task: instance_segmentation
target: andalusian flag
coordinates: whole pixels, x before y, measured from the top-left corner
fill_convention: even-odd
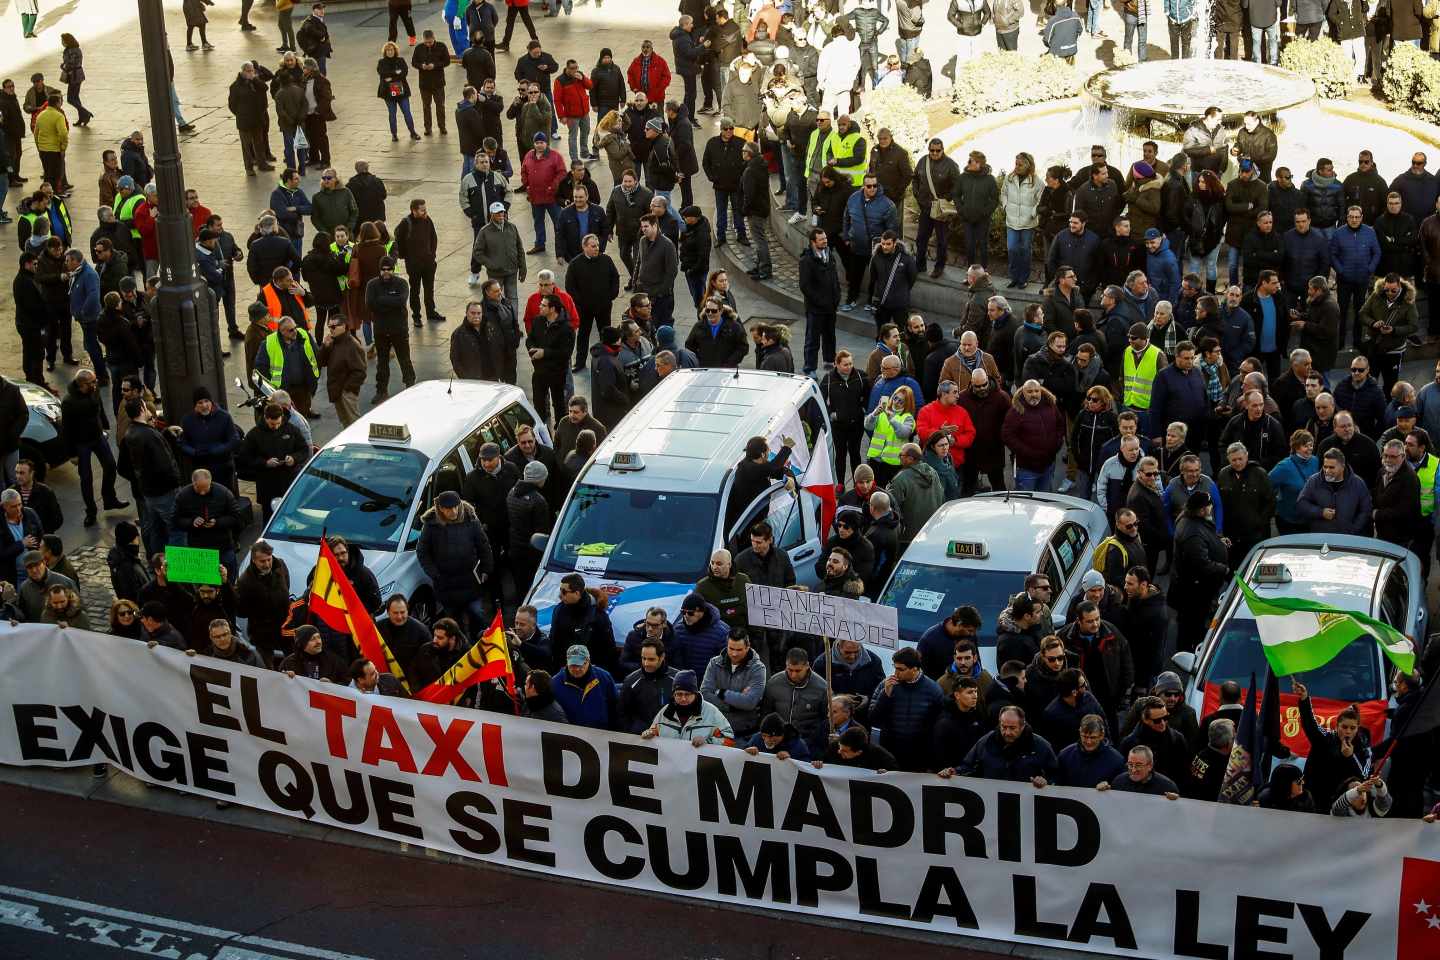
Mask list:
[[[415,698],[429,702],[453,704],[467,688],[488,680],[504,677],[511,697],[515,696],[515,678],[507,640],[504,631],[501,613],[497,610],[494,620],[487,630],[458,662],[436,681],[415,694]]]
[[[1412,643],[1403,633],[1384,623],[1361,613],[1342,610],[1314,601],[1295,598],[1266,599],[1259,596],[1237,574],[1236,581],[1255,620],[1264,653],[1274,673],[1279,677],[1316,670],[1331,661],[1350,643],[1363,637],[1372,637],[1395,667],[1407,673],[1413,672],[1415,659]]]
[[[330,547],[322,535],[319,555],[310,590],[309,610],[334,631],[350,634],[361,654],[381,669],[385,669],[398,680],[405,691],[410,692],[402,669],[393,656],[369,613]]]

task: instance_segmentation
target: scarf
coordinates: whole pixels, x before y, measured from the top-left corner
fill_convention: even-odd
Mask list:
[[[972,358],[968,358],[961,352],[957,350],[956,355],[962,365],[972,374],[981,366],[982,351],[977,350]]]
[[[1311,172],[1310,179],[1316,186],[1328,189],[1337,185],[1339,181],[1337,177],[1333,176],[1327,177],[1321,175],[1316,172]]]

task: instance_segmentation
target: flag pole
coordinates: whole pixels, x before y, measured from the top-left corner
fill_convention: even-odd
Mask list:
[[[822,634],[822,639],[825,655],[825,678],[828,696],[833,698],[832,663],[833,657],[831,639],[826,635]],[[835,732],[833,713],[827,700],[827,719],[830,737],[834,738]]]

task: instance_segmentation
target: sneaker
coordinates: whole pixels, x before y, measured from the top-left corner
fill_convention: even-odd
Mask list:
[[[201,49],[197,45],[191,44],[187,44],[186,49],[187,51],[192,52]]]
[[[480,274],[476,273],[472,273],[469,277],[468,282],[470,286],[478,286],[481,282]]]
[[[447,318],[443,315],[437,312],[435,313],[431,313],[428,317],[429,322],[436,323],[442,323],[447,322]]]
[[[217,48],[212,45],[207,42],[207,43],[202,44],[202,49],[206,51],[212,51]]]
[[[788,223],[792,225],[800,223],[805,219],[805,215],[801,213],[797,212],[791,215],[787,220]]]
[[[855,310],[856,306],[856,303],[852,301],[843,304],[841,308],[842,312],[849,312]]]
[[[877,309],[873,303],[866,303],[863,308],[865,312],[873,313]]]
[[[413,35],[408,37],[408,43],[411,47],[415,46],[417,42],[417,38]]]

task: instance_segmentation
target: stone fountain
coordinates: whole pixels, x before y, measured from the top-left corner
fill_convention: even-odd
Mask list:
[[[1356,169],[1357,151],[1366,147],[1374,153],[1379,172],[1388,179],[1408,168],[1410,154],[1417,148],[1435,148],[1440,142],[1440,128],[1371,104],[1317,99],[1310,79],[1278,67],[1243,61],[1192,59],[1155,61],[1103,70],[1087,78],[1078,97],[963,119],[939,133],[951,155],[963,159],[968,150],[982,150],[997,173],[1009,170],[1018,151],[1032,154],[1041,172],[1054,163],[1078,169],[1088,163],[1091,144],[1104,144],[1113,164],[1124,170],[1140,156],[1143,140],[1156,139],[1164,159],[1179,151],[1182,132],[1210,106],[1219,106],[1233,132],[1246,110],[1257,110],[1277,132],[1281,149],[1276,164],[1290,166],[1299,184],[1321,155],[1332,159],[1341,178]]]

